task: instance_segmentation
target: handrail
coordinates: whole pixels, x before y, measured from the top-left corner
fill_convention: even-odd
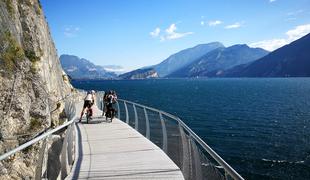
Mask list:
[[[27,142],[12,150],[1,155],[0,157],[0,161],[5,159],[10,156],[34,144],[52,134],[70,125],[75,121],[75,118],[73,118],[73,119],[62,125],[41,135]]]
[[[135,114],[136,112],[136,107],[139,107],[143,109],[145,114],[147,123],[148,123],[147,115],[145,108],[146,109],[155,112],[159,113],[160,118],[159,120],[161,121],[163,130],[163,149],[167,154],[167,136],[165,131],[164,133],[164,127],[166,132],[166,128],[162,118],[162,114],[174,120],[189,134],[190,138],[194,140],[210,155],[233,179],[238,180],[243,180],[243,177],[239,174],[227,163],[209,146],[195,133],[178,117],[163,111],[150,107],[130,101],[122,99],[118,99],[118,101],[120,101],[124,102],[125,109],[126,113],[126,120],[125,122],[129,124],[129,119],[128,121],[129,116],[128,113],[127,104],[132,104],[134,108]],[[148,133],[147,131],[146,136],[148,136],[148,140],[150,138],[149,131]],[[118,107],[119,109],[119,103],[118,105],[117,103]],[[149,127],[145,128],[149,129]],[[120,111],[120,109],[117,110]],[[137,119],[134,120],[137,121]],[[148,124],[146,125],[149,126]]]
[[[75,121],[77,117],[75,106],[75,97],[67,100],[64,109],[69,120],[69,121],[53,129],[48,131],[41,135],[21,145],[10,151],[0,155],[0,161],[4,160],[16,153],[43,140],[42,146],[40,147],[38,164],[37,164],[35,172],[35,179],[43,179],[47,178],[58,179],[65,179],[68,174],[70,169],[74,164],[75,159],[76,155],[73,153],[77,151],[77,146],[73,144],[77,144],[76,134],[77,132],[75,128]],[[49,150],[49,145],[46,143],[49,142],[49,138],[53,134],[61,130],[66,129],[64,139],[62,143],[62,149],[60,153],[60,161],[61,165],[59,170],[59,174],[52,173],[50,175],[48,170],[52,168],[46,166],[49,153],[45,153]]]

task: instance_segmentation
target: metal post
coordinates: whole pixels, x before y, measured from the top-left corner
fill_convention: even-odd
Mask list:
[[[126,115],[126,123],[129,124],[129,118],[127,105],[125,101],[124,102],[125,109]]]
[[[135,116],[135,130],[138,131],[138,117],[136,107],[133,103],[134,114]]]
[[[116,101],[117,106],[118,116],[117,116],[120,120],[120,107],[118,101]]]
[[[101,109],[103,112],[104,108],[104,103],[102,99],[101,100]]]
[[[193,154],[194,162],[194,166],[195,174],[192,175],[195,175],[195,178],[192,179],[203,179],[202,174],[201,163],[199,153],[197,146],[191,136],[190,135],[190,140],[193,153],[191,154]]]
[[[150,126],[147,112],[145,107],[144,106],[144,111],[146,123],[146,138],[149,139],[150,139]]]
[[[164,118],[163,120],[162,114],[160,111],[159,114],[161,122],[162,127],[163,139],[163,148],[162,146],[163,151],[167,154],[168,150],[167,152],[167,133]]]
[[[68,149],[67,147],[68,155],[68,164],[71,166],[72,165],[74,160],[73,159],[73,124],[69,125],[71,126],[68,126]]]
[[[45,151],[47,144],[47,139],[44,139],[43,142],[42,146],[39,152],[39,157],[37,166],[35,172],[35,178],[33,179],[37,180],[41,180],[42,178],[42,172],[45,153]]]
[[[65,178],[68,174],[69,169],[68,166],[67,149],[68,142],[68,138],[69,134],[68,129],[67,129],[64,140],[63,139],[63,143],[60,160],[61,162],[61,179],[65,179]]]
[[[185,132],[184,132],[183,128],[179,123],[179,129],[181,137],[182,143],[182,172],[185,179],[189,179],[190,177],[189,160],[190,162],[188,143]]]

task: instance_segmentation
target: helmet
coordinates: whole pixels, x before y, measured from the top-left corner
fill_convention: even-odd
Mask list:
[[[92,92],[90,93],[95,94],[95,91],[93,90],[90,91]]]

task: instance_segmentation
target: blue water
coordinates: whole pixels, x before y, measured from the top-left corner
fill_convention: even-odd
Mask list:
[[[117,91],[119,97],[163,110],[178,116],[233,167],[243,176],[247,179],[310,179],[310,78],[276,78],[274,79],[164,79],[160,80],[84,81],[73,81],[73,85],[78,88],[86,89],[105,90],[112,89]]]

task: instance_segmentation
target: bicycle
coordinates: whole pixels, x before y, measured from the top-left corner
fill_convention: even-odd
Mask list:
[[[116,111],[112,106],[107,106],[107,109],[105,114],[106,120],[107,122],[109,117],[110,118],[110,122],[112,122],[114,117],[115,117]]]
[[[92,110],[90,106],[89,108],[87,108],[86,115],[86,119],[87,125],[91,119],[92,115]]]

